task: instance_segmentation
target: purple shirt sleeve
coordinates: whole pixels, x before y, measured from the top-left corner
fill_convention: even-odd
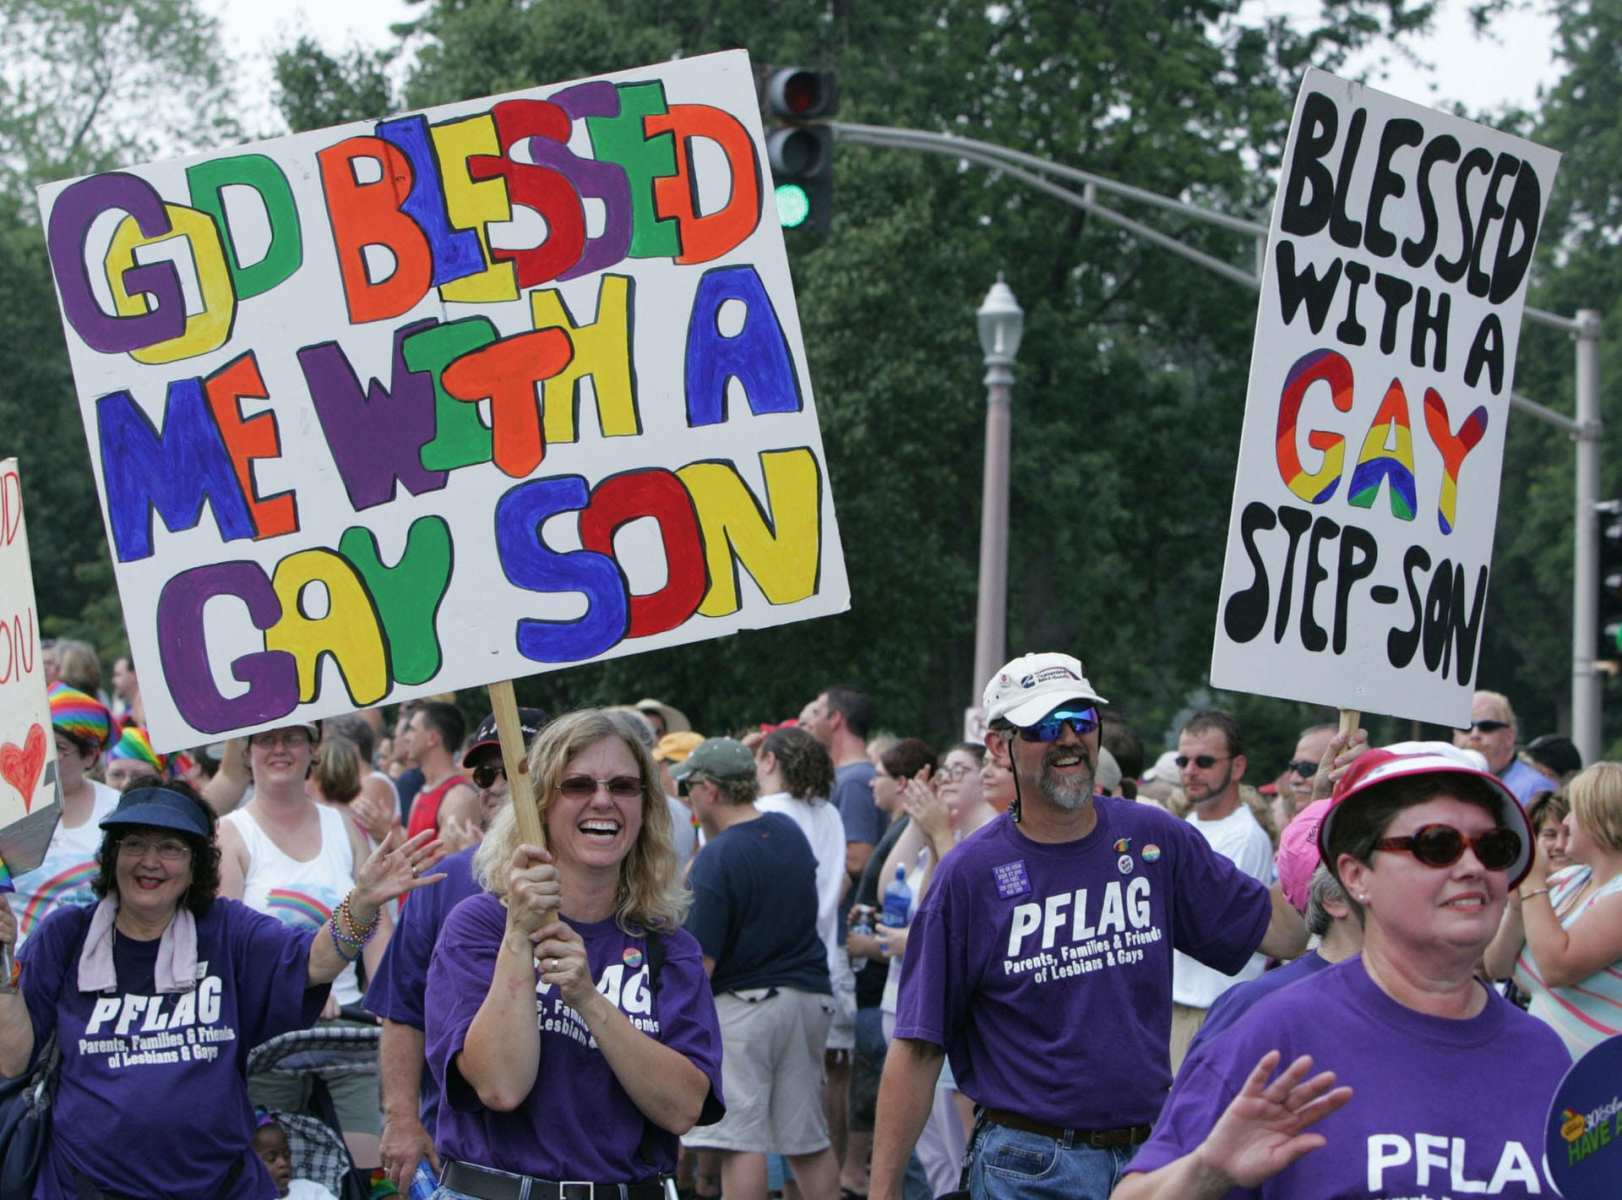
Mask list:
[[[895,1036],[928,1042],[944,1047],[948,1032],[961,1027],[966,1019],[976,973],[969,960],[966,937],[951,928],[946,904],[929,903],[929,897],[911,924],[902,966]]]
[[[37,928],[17,956],[22,966],[20,986],[29,1015],[33,1032],[35,1059],[44,1044],[55,1031],[58,1004],[71,961],[76,968],[76,958],[93,909],[70,908],[57,909]]]
[[[476,1113],[483,1108],[473,1087],[461,1076],[455,1061],[464,1046],[470,1026],[488,994],[505,927],[505,916],[498,900],[482,894],[459,904],[446,919],[429,966],[424,1014],[425,1050],[428,1066],[441,1085],[441,1104]]]
[[[321,1015],[330,991],[330,984],[308,985],[309,954],[317,929],[296,929],[233,900],[219,898],[213,904],[227,906],[224,911],[226,934],[230,941],[237,976],[239,1033],[250,1047],[286,1032],[312,1026]]]
[[[702,1125],[718,1122],[725,1113],[721,1071],[722,1043],[714,1000],[697,941],[681,930],[661,934],[666,956],[655,998],[655,1011],[662,1028],[661,1042],[684,1055],[705,1074],[711,1085],[697,1124]]]

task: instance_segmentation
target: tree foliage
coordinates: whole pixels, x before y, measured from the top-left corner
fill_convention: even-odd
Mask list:
[[[13,197],[46,181],[197,149],[240,137],[219,45],[217,22],[189,0],[0,0],[0,56],[6,64],[0,81],[0,191]]]
[[[970,701],[984,412],[974,310],[1001,269],[1028,312],[1015,394],[1009,648],[1072,648],[1153,744],[1201,686],[1206,671],[1255,304],[1254,295],[999,176],[953,162],[844,145],[838,150],[834,231],[824,244],[789,234],[796,290],[853,592],[852,612],[837,618],[575,669],[525,685],[552,706],[660,694],[691,708],[707,729],[790,715],[822,684],[851,679],[874,691],[886,726],[948,737]],[[1253,17],[1237,0],[1018,1],[994,6],[950,0],[907,5],[802,4],[443,0],[425,5],[413,31],[426,41],[406,90],[410,105],[424,106],[744,45],[760,65],[804,64],[839,71],[843,120],[954,132],[993,141],[1237,214],[1265,214],[1302,65],[1335,67],[1361,47],[1423,27],[1435,6],[1398,0],[1339,2],[1311,29]],[[1298,706],[1230,699],[1248,709],[1265,750],[1282,757],[1307,714]],[[1168,231],[1216,257],[1250,265],[1250,240],[1175,221]]]

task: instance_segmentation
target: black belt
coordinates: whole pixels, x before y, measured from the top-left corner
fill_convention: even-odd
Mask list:
[[[1147,1142],[1152,1127],[1145,1124],[1106,1129],[1077,1129],[1056,1127],[1005,1110],[985,1109],[982,1114],[986,1120],[1002,1126],[1051,1138],[1066,1145],[1082,1144],[1097,1149],[1127,1148]]]
[[[664,1200],[666,1192],[663,1181],[631,1183],[610,1183],[583,1181],[554,1181],[501,1171],[453,1160],[446,1163],[440,1182],[442,1186],[484,1200]]]

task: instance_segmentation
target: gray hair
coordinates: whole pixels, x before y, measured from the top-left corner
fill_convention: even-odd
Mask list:
[[[1349,899],[1345,891],[1327,867],[1320,863],[1310,879],[1305,921],[1308,932],[1320,938],[1327,936],[1335,919],[1325,907],[1327,902],[1349,907]]]

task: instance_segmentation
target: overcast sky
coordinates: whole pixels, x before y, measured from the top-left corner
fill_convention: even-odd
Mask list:
[[[1459,100],[1472,113],[1510,102],[1531,106],[1539,86],[1551,83],[1557,75],[1551,53],[1553,21],[1544,10],[1545,0],[1517,0],[1519,10],[1498,21],[1488,38],[1476,38],[1466,18],[1467,0],[1442,0],[1442,13],[1431,36],[1415,44],[1416,61],[1394,60],[1370,77],[1371,84],[1415,102],[1438,104]],[[247,128],[281,128],[279,118],[269,102],[269,63],[275,49],[307,30],[331,51],[357,43],[383,45],[391,41],[387,27],[421,11],[399,0],[345,0],[312,4],[299,0],[202,0],[203,7],[221,17],[227,45],[245,71],[240,94],[249,106]],[[1247,0],[1248,12],[1285,15],[1316,11],[1320,0]]]

